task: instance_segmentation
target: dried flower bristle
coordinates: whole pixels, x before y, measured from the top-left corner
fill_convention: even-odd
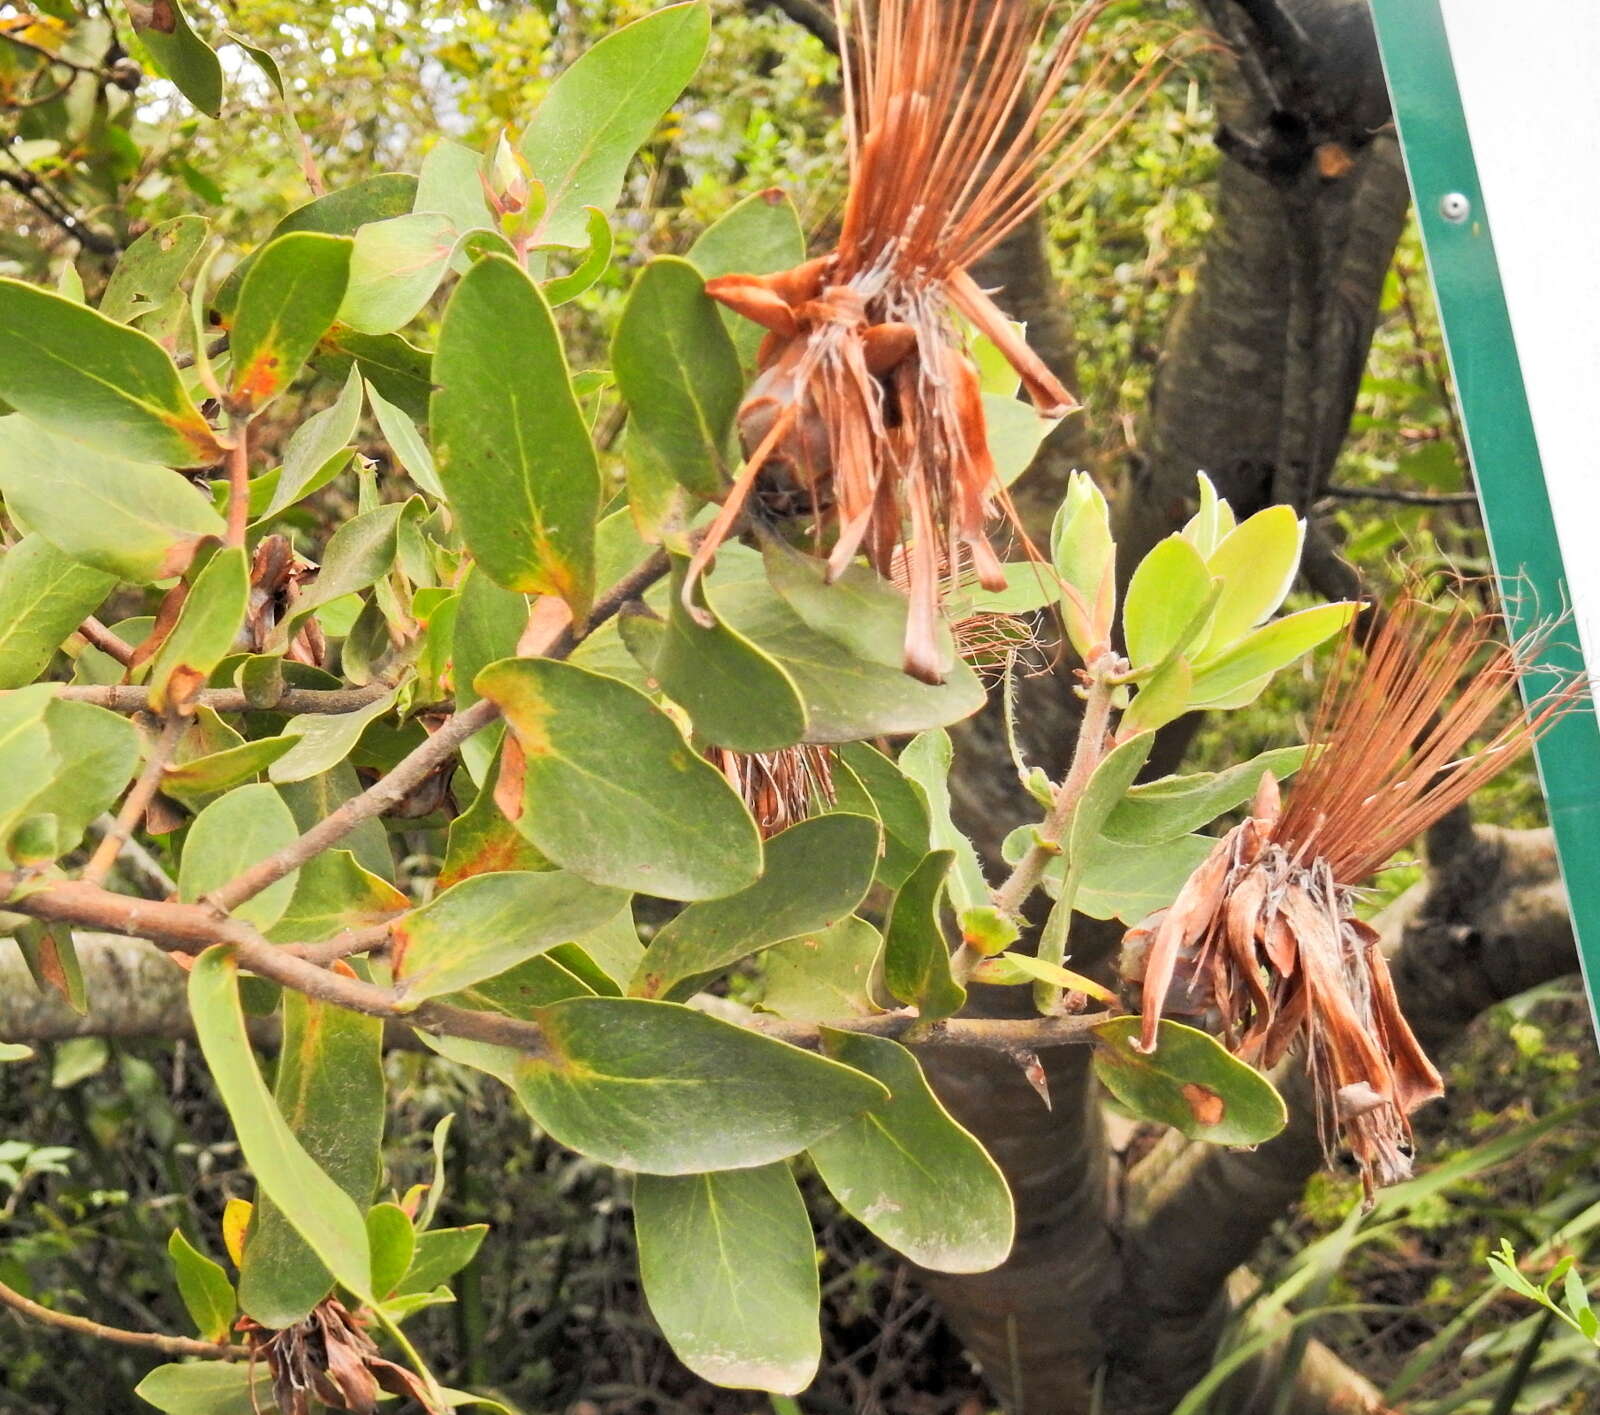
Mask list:
[[[841,9],[851,179],[836,250],[776,276],[728,275],[707,282],[710,295],[767,327],[758,376],[738,414],[747,460],[691,565],[684,599],[751,496],[775,511],[809,510],[820,538],[830,534],[829,572],[837,576],[860,553],[886,575],[898,547],[909,547],[909,608],[904,669],[925,682],[943,681],[937,630],[942,578],[971,568],[986,588],[1004,587],[1000,563],[987,534],[997,509],[1016,519],[990,456],[979,376],[958,317],[977,327],[1009,361],[1041,415],[1058,418],[1078,405],[967,271],[1105,146],[1164,71],[1164,57],[1153,57],[1118,87],[1109,82],[1114,60],[1103,57],[1062,102],[1060,97],[1101,0],[1081,7],[1063,28],[1030,93],[1031,57],[1052,12],[1022,0],[956,6],[941,0],[882,0]]]
[[[714,746],[707,749],[706,756],[722,773],[748,807],[763,838],[768,838],[836,803],[832,769],[834,751],[831,747],[811,744],[800,744],[769,753],[745,753]]]
[[[1222,837],[1170,905],[1127,934],[1122,971],[1140,982],[1143,1049],[1154,1050],[1164,1010],[1217,1030],[1236,1055],[1269,1069],[1297,1042],[1304,1044],[1325,1150],[1342,1134],[1360,1167],[1367,1193],[1410,1174],[1410,1114],[1444,1088],[1402,1013],[1376,931],[1355,916],[1356,890],[1394,854],[1517,758],[1541,730],[1577,700],[1572,686],[1551,695],[1526,714],[1516,710],[1516,681],[1534,644],[1506,644],[1493,637],[1501,618],[1458,606],[1442,615],[1409,595],[1377,622],[1358,673],[1343,672],[1357,643],[1352,629],[1319,706],[1312,753],[1284,807],[1274,778],[1264,777],[1249,818]],[[1505,725],[1490,725],[1510,708]],[[1469,749],[1487,730],[1488,742]]]

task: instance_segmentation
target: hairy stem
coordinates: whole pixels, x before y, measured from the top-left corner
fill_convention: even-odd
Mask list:
[[[1114,654],[1101,655],[1089,668],[1090,680],[1081,727],[1068,772],[1055,793],[1053,805],[1037,831],[1036,840],[995,893],[995,906],[1003,913],[1015,917],[1040,882],[1050,861],[1060,853],[1060,842],[1089,780],[1104,755],[1114,689],[1112,679],[1121,666]]]

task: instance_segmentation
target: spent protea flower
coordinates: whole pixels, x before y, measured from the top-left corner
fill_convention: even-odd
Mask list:
[[[1184,1016],[1218,1033],[1234,1053],[1262,1068],[1274,1066],[1296,1043],[1303,1046],[1325,1150],[1341,1135],[1360,1167],[1367,1193],[1410,1175],[1411,1114],[1444,1088],[1402,1013],[1377,933],[1355,913],[1358,889],[1401,849],[1517,759],[1542,729],[1576,701],[1575,683],[1521,712],[1515,685],[1534,645],[1499,641],[1500,617],[1457,605],[1443,613],[1409,595],[1382,617],[1366,642],[1359,671],[1348,671],[1359,644],[1352,628],[1319,705],[1311,753],[1285,803],[1271,775],[1264,778],[1248,819],[1224,835],[1167,908],[1148,917],[1126,935],[1122,972],[1141,987],[1143,1050],[1155,1050],[1162,1013]]]
[[[1057,419],[1078,405],[968,271],[1104,146],[1159,76],[1163,61],[1155,56],[1117,86],[1108,82],[1113,60],[1103,59],[1062,98],[1098,3],[1082,6],[1062,27],[1037,74],[1031,60],[1056,8],[1019,0],[957,5],[944,0],[882,0],[838,7],[846,83],[850,183],[836,249],[790,270],[769,276],[731,274],[707,282],[710,295],[769,330],[759,358],[760,372],[738,415],[746,462],[692,565],[685,596],[751,498],[771,511],[811,513],[819,536],[832,536],[829,571],[836,576],[860,553],[887,575],[898,547],[908,548],[910,608],[904,650],[905,671],[927,682],[941,682],[945,670],[937,630],[942,580],[971,568],[987,588],[1005,585],[988,526],[1010,504],[990,456],[978,369],[968,349],[968,327],[987,337],[1013,367],[1039,413]]]
[[[764,753],[746,753],[715,746],[708,748],[705,756],[719,769],[749,809],[763,838],[770,838],[794,824],[832,806],[837,801],[833,777],[834,748],[825,745],[799,744]]]

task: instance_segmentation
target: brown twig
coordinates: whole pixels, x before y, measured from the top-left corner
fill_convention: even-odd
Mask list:
[[[87,1318],[52,1310],[33,1301],[0,1282],[0,1304],[25,1317],[86,1336],[153,1351],[172,1357],[196,1357],[225,1360],[243,1360],[251,1354],[246,1347],[153,1333],[139,1332],[105,1325]]]
[[[91,615],[80,625],[78,631],[91,645],[112,657],[126,668],[131,664],[135,652],[134,647],[112,631],[97,618]]]
[[[132,898],[78,880],[38,884],[6,904],[9,909],[34,917],[147,940],[168,952],[196,953],[218,942],[232,947],[242,968],[315,999],[383,1020],[404,1023],[421,1031],[494,1044],[537,1055],[547,1050],[544,1033],[537,1023],[500,1014],[470,1010],[431,1000],[408,1006],[402,989],[385,988],[309,961],[321,945],[276,945],[238,919],[219,919],[202,905]],[[907,1040],[907,1045],[979,1048],[1007,1053],[1091,1042],[1093,1027],[1107,1019],[1105,1014],[1004,1019],[961,1018],[925,1023],[912,1011],[838,1020],[827,1025],[835,1029]],[[821,1025],[755,1014],[744,1025],[756,1032],[800,1047],[820,1046]],[[0,888],[8,892],[25,883],[23,876],[0,874]]]
[[[113,822],[109,825],[83,871],[82,880],[91,885],[99,885],[112,868],[124,845],[131,837],[159,788],[162,775],[176,748],[186,725],[181,715],[169,716],[145,764]]]
[[[1430,493],[1394,488],[1364,487],[1349,487],[1329,484],[1323,488],[1323,496],[1346,500],[1363,500],[1421,506],[1453,506],[1474,505],[1478,502],[1476,493],[1470,491],[1454,493]]]
[[[188,700],[192,706],[209,708],[219,713],[263,710],[292,714],[340,714],[360,710],[393,691],[393,684],[376,682],[361,687],[334,689],[286,689],[272,701],[253,701],[242,691],[234,689],[202,689]],[[149,705],[148,689],[140,686],[118,685],[65,685],[57,688],[57,696],[67,700],[91,703],[114,711],[131,714],[146,711]]]
[[[232,445],[228,448],[227,467],[229,490],[227,528],[229,546],[241,548],[245,546],[249,520],[249,419],[244,417],[231,418]]]

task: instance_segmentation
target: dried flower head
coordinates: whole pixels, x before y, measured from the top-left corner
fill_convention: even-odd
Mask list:
[[[1442,1092],[1442,1082],[1401,1012],[1377,933],[1355,913],[1356,890],[1393,855],[1519,757],[1542,729],[1575,702],[1574,685],[1552,694],[1524,715],[1516,706],[1516,681],[1536,644],[1499,641],[1500,616],[1475,613],[1460,602],[1443,614],[1410,595],[1377,621],[1358,672],[1345,672],[1358,641],[1351,629],[1319,706],[1310,757],[1285,805],[1273,777],[1264,777],[1249,818],[1222,837],[1169,906],[1127,934],[1122,971],[1141,982],[1144,1050],[1157,1046],[1157,1023],[1165,1010],[1215,1029],[1236,1054],[1266,1069],[1302,1042],[1326,1151],[1341,1134],[1360,1166],[1367,1193],[1410,1174],[1410,1113]]]
[[[978,370],[968,351],[963,318],[990,340],[1015,369],[1039,413],[1055,419],[1076,407],[1075,401],[969,274],[969,268],[1102,149],[1160,75],[1165,60],[1154,56],[1119,87],[1110,84],[1111,58],[1102,59],[1064,101],[1060,98],[1100,1],[1082,6],[1064,26],[1030,90],[1031,58],[1054,9],[1024,0],[958,5],[941,0],[883,0],[841,8],[851,181],[835,250],[775,276],[727,275],[707,282],[710,295],[768,328],[757,378],[739,412],[747,461],[692,564],[684,599],[751,496],[772,511],[808,511],[833,540],[828,565],[836,576],[860,553],[887,575],[897,547],[909,546],[911,604],[904,650],[905,671],[929,683],[943,680],[937,623],[942,579],[971,567],[990,589],[1005,584],[987,526],[999,509],[1015,519],[989,453]]]
[[[351,1312],[332,1295],[318,1304],[300,1323],[276,1330],[261,1327],[245,1317],[238,1323],[252,1352],[251,1360],[265,1360],[271,1377],[273,1394],[280,1415],[305,1415],[318,1406],[365,1415],[377,1415],[379,1391],[415,1399],[424,1410],[436,1409],[423,1382],[413,1372],[381,1356],[360,1316]]]

